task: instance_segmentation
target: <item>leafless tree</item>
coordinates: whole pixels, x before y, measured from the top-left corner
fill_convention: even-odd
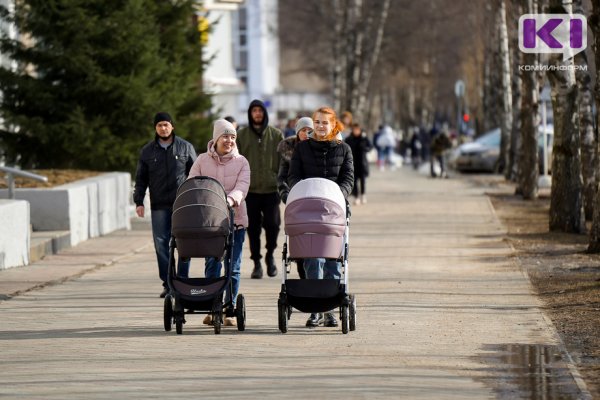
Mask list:
[[[518,35],[513,34],[510,40],[512,56],[512,106],[513,111],[512,126],[510,137],[510,147],[507,167],[505,171],[505,178],[517,182],[519,174],[519,164],[518,156],[521,150],[521,108],[522,100],[521,96],[522,84],[521,74],[519,68],[522,62],[522,54],[518,46]],[[515,24],[522,13],[522,0],[512,0],[511,5],[510,24]]]
[[[499,52],[501,71],[502,114],[500,127],[501,129],[500,155],[499,163],[500,169],[503,169],[510,174],[508,170],[509,164],[510,139],[512,127],[512,97],[511,78],[510,59],[509,42],[506,18],[506,6],[504,0],[497,0],[495,5],[496,11],[496,19],[495,23],[499,38]]]
[[[581,52],[575,55],[574,60],[575,64],[581,67],[575,71],[578,90],[579,122],[581,149],[581,167],[583,179],[583,197],[585,216],[586,220],[592,220],[593,214],[595,193],[597,189],[596,174],[597,167],[596,146],[593,111],[593,106],[594,98],[591,85],[591,77],[588,71],[588,66],[587,57],[585,52]],[[573,0],[573,12],[577,14],[585,15],[582,0]]]
[[[588,251],[594,253],[600,253],[600,185],[597,190],[594,205],[592,226],[590,232]],[[595,64],[600,67],[600,0],[592,0],[592,13],[588,21],[588,23],[594,34],[594,41],[593,45],[595,57]],[[596,81],[594,89],[594,98],[596,105],[596,109],[600,111],[600,68],[596,68]],[[600,113],[596,113],[596,127],[600,122]],[[600,140],[597,143],[597,147],[596,158],[600,153]],[[598,178],[599,174],[597,172],[596,177]]]
[[[548,70],[548,76],[550,81],[554,120],[554,136],[552,166],[552,186],[550,207],[549,226],[551,231],[559,231],[573,233],[580,233],[585,231],[585,220],[583,211],[581,166],[580,159],[579,120],[577,102],[577,85],[574,70],[568,67],[573,65],[573,58],[562,61],[562,53],[553,53],[550,57],[549,62],[550,66],[567,67]],[[570,4],[563,4],[561,0],[551,0],[549,4],[552,13],[562,13],[571,14],[572,9]]]
[[[536,199],[538,196],[538,163],[537,140],[538,121],[537,117],[538,113],[540,97],[538,78],[535,69],[538,64],[538,56],[533,53],[527,53],[523,54],[523,63],[530,68],[521,70],[522,86],[521,123],[522,128],[521,139],[521,151],[519,157],[519,165],[520,169],[518,190],[520,190],[524,199]],[[538,9],[538,4],[537,0],[528,0],[524,8],[526,13],[536,13]]]

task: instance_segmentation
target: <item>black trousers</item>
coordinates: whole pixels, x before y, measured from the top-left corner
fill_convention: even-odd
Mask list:
[[[359,196],[359,182],[360,184],[360,195],[364,195],[366,192],[366,176],[362,175],[362,176],[355,175],[354,184],[352,194],[355,198]]]
[[[261,231],[264,227],[266,236],[266,244],[265,246],[267,253],[273,253],[277,245],[277,238],[279,233],[281,221],[280,211],[279,207],[280,201],[278,194],[276,192],[267,194],[251,193],[247,193],[246,202],[249,222],[247,230],[251,255],[251,259],[258,260],[262,259],[261,252]]]

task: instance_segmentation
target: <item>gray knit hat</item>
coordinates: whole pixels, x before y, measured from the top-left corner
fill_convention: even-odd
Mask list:
[[[314,126],[312,118],[308,117],[302,117],[296,122],[295,129],[296,135],[302,128],[309,127],[312,131],[314,128]]]

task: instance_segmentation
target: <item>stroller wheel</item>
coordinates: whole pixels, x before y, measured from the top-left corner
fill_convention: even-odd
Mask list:
[[[215,334],[219,334],[221,333],[221,329],[223,318],[223,313],[224,312],[220,311],[218,312],[214,312],[213,315],[213,322],[214,332]]]
[[[342,330],[343,334],[347,334],[349,331],[349,306],[347,305],[342,305],[341,308],[341,316]]]
[[[171,331],[173,322],[173,307],[171,295],[167,294],[164,300],[164,327],[165,331]]]
[[[287,332],[288,324],[288,306],[280,301],[278,301],[278,316],[279,328],[282,333],[286,333]]]
[[[236,314],[237,325],[238,331],[244,331],[245,329],[246,312],[245,301],[244,297],[242,294],[238,294],[236,303],[235,316]]]
[[[349,316],[349,330],[351,331],[355,331],[356,329],[356,297],[354,294],[350,295]]]

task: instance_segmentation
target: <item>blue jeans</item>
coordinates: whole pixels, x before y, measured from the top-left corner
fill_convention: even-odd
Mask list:
[[[234,243],[232,251],[232,294],[233,304],[235,305],[240,283],[240,275],[242,254],[242,250],[245,238],[246,231],[244,227],[235,231],[234,236]],[[205,259],[205,277],[210,278],[217,278],[221,276],[222,263],[215,258],[210,257]],[[229,296],[229,288],[226,289],[227,299]]]
[[[308,258],[304,260],[304,267],[307,279],[341,279],[341,264],[335,260],[327,260],[324,258]]]
[[[171,229],[172,211],[168,209],[151,210],[151,216],[152,230],[156,255],[158,263],[159,275],[164,287],[167,287],[167,279],[169,260],[170,255],[169,250],[169,244],[171,236]],[[190,261],[189,259],[185,261],[181,258],[179,258],[177,271],[179,277],[187,278],[189,271]]]

